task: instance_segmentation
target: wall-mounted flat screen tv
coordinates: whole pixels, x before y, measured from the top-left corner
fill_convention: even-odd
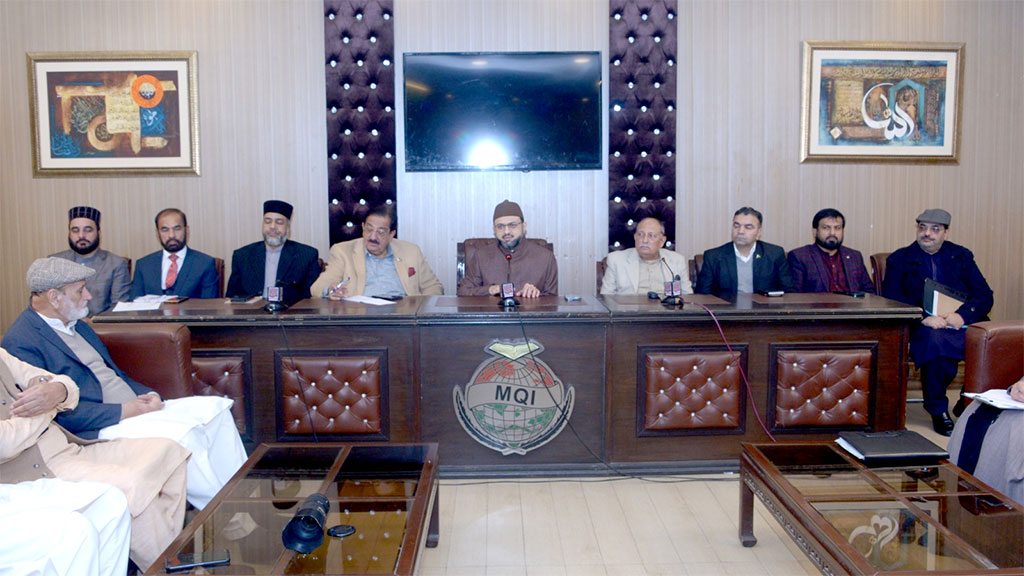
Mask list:
[[[405,158],[407,171],[551,170],[577,170],[600,169],[602,165],[601,146],[601,61],[599,52],[503,52],[495,53],[404,53],[405,105]]]

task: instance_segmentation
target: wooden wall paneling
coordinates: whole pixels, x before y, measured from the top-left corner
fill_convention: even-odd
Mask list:
[[[972,248],[996,295],[993,318],[1024,318],[1024,226],[1024,163],[1020,162],[1024,88],[1024,3],[1007,0],[928,0],[754,2],[680,0],[678,5],[677,250],[689,256],[728,240],[731,212],[747,202],[766,211],[766,238],[789,249],[808,243],[810,218],[819,207],[834,206],[848,215],[847,244],[865,253],[889,251],[913,241],[913,220],[925,207],[942,206],[953,212],[952,240]],[[103,212],[103,247],[136,260],[157,248],[151,222],[157,210],[174,204],[189,213],[193,247],[228,260],[233,249],[259,238],[261,201],[274,196],[296,205],[292,237],[328,253],[327,217],[320,206],[326,190],[326,136],[324,132],[322,3],[279,0],[243,3],[206,0],[161,3],[54,0],[8,0],[0,3],[0,133],[13,135],[0,160],[0,330],[5,330],[25,305],[24,272],[33,259],[65,248],[66,208],[77,203],[93,204]],[[32,178],[25,51],[194,49],[199,52],[201,177],[123,178]],[[801,42],[806,39],[966,42],[961,160],[958,166],[798,163]],[[589,293],[594,285],[594,261],[604,256],[607,244],[607,173],[405,174],[399,94],[397,185],[403,238],[418,243],[450,294],[454,291],[455,242],[488,233],[493,205],[508,196],[523,203],[532,234],[555,242],[562,292]],[[395,0],[396,51],[607,50],[607,1]],[[759,186],[771,209],[749,194]],[[95,34],[115,25],[119,34]],[[757,133],[756,142],[744,141],[744,133]]]

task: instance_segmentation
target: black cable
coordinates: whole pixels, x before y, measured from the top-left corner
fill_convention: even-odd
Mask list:
[[[278,325],[281,329],[283,339],[288,359],[291,363],[294,373],[299,391],[299,395],[302,400],[305,407],[310,424],[313,440],[316,444],[319,442],[315,424],[309,404],[305,396],[305,391],[302,385],[301,376],[294,358],[294,354],[288,340],[283,321],[278,320]]]

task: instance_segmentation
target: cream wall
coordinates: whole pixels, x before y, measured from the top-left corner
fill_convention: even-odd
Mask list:
[[[834,206],[848,215],[847,243],[865,253],[889,251],[913,240],[913,218],[925,207],[944,207],[954,214],[950,238],[973,249],[996,294],[995,318],[1024,318],[1024,226],[1024,170],[1020,135],[1024,130],[1024,2],[911,1],[679,2],[678,189],[677,248],[687,255],[727,241],[729,216],[740,205],[751,204],[766,213],[765,239],[790,248],[809,242],[809,219],[819,207]],[[104,248],[137,259],[157,248],[151,218],[161,208],[174,205],[189,213],[193,248],[229,259],[232,249],[259,238],[260,202],[274,196],[294,203],[293,238],[327,252],[322,5],[314,0],[44,1],[0,1],[0,131],[6,138],[0,157],[0,329],[5,329],[25,305],[24,271],[34,258],[65,248],[66,208],[86,203],[103,210]],[[202,176],[165,178],[32,179],[25,51],[198,50]],[[962,153],[960,166],[799,164],[801,43],[805,39],[966,42]],[[449,293],[454,292],[454,243],[466,236],[488,235],[493,205],[507,196],[523,203],[531,235],[547,237],[556,244],[562,292],[591,292],[594,285],[594,262],[605,254],[607,209],[607,172],[408,174],[398,170],[400,236],[420,244]],[[607,50],[607,2],[586,0],[395,0],[396,51]],[[403,163],[400,93],[398,162]]]

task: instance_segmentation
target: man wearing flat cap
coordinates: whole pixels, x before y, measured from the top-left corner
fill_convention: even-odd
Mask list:
[[[290,221],[293,211],[292,204],[279,200],[267,200],[263,206],[262,242],[254,242],[234,251],[231,263],[231,271],[226,290],[226,297],[266,296],[269,288],[282,287],[284,294],[283,300],[293,302],[310,297],[310,287],[320,274],[317,250],[313,247],[290,240]]]
[[[214,298],[218,296],[220,280],[213,257],[188,247],[189,229],[186,216],[180,209],[168,208],[159,212],[155,218],[156,236],[163,249],[141,258],[135,266],[130,295],[132,299],[145,295],[173,295],[190,298]]]
[[[68,242],[70,249],[50,255],[73,261],[95,270],[96,274],[86,280],[86,286],[93,298],[89,302],[89,315],[93,316],[110,308],[118,302],[128,299],[130,286],[129,267],[126,259],[99,248],[101,239],[100,224],[101,212],[95,208],[87,206],[76,206],[69,210]]]
[[[67,376],[77,384],[80,395],[77,407],[58,413],[55,421],[70,432],[84,439],[131,437],[165,437],[176,441],[193,453],[188,464],[188,499],[197,508],[202,508],[231,477],[247,457],[230,411],[232,400],[215,396],[190,397],[164,401],[153,389],[133,379],[115,365],[106,347],[88,324],[78,321],[86,316],[90,294],[84,282],[96,272],[89,268],[60,258],[37,259],[28,269],[26,280],[30,295],[29,307],[20,314],[2,340],[3,348],[18,359],[53,373]]]
[[[966,326],[986,319],[993,305],[993,293],[978,267],[970,250],[946,240],[952,215],[941,209],[927,209],[917,219],[917,241],[892,253],[887,260],[883,285],[883,296],[928,309],[932,306],[925,302],[925,282],[929,279],[962,303],[954,312],[929,314],[925,313],[920,324],[912,328],[910,346],[911,357],[921,374],[925,410],[930,414],[935,432],[949,436],[954,426],[948,412],[946,389],[956,376],[959,361],[964,359]],[[963,401],[957,403],[954,413],[962,411]]]
[[[336,300],[346,297],[362,295],[390,298],[424,295],[439,295],[444,292],[441,283],[427,263],[419,247],[412,243],[395,239],[395,222],[390,205],[379,205],[368,212],[362,227],[362,238],[337,243],[331,247],[329,260],[324,271],[311,287],[312,296]]]
[[[496,242],[476,251],[466,264],[466,274],[457,291],[458,295],[471,296],[500,295],[502,283],[513,282],[516,296],[528,298],[558,294],[558,274],[556,261],[552,252],[536,244],[526,241],[526,223],[520,206],[516,203],[506,200],[496,206],[493,216],[494,231]]]

